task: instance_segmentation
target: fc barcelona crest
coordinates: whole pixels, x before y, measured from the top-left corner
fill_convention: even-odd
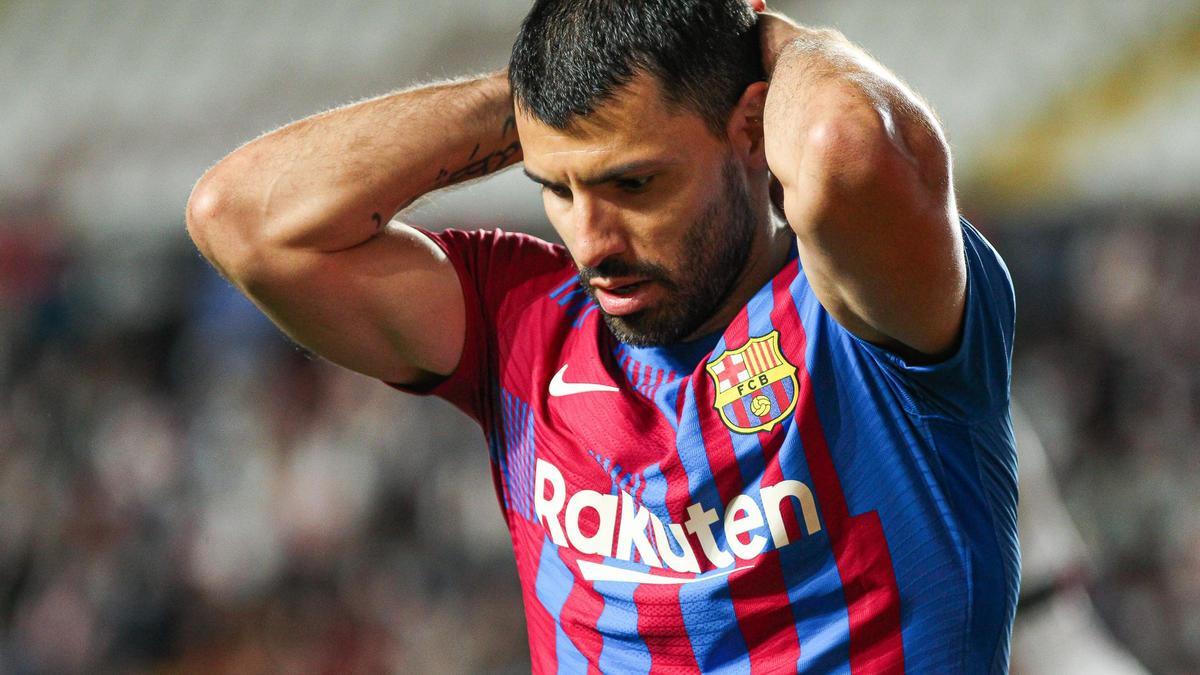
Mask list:
[[[715,387],[714,407],[727,427],[735,432],[747,434],[771,430],[795,409],[798,386],[795,366],[786,360],[779,346],[779,332],[774,330],[765,335],[751,338],[744,346],[734,350],[726,350],[705,366],[714,381]]]

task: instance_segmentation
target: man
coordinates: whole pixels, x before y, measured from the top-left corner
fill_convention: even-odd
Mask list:
[[[1007,271],[989,244],[957,214],[946,141],[928,108],[891,74],[835,32],[807,29],[734,0],[536,0],[516,40],[508,71],[384,96],[302,120],[241,147],[203,177],[189,202],[188,228],[201,251],[294,339],[331,360],[401,388],[445,397],[483,425],[523,588],[532,657],[536,671],[1001,672],[1006,669],[1019,566],[1015,534],[1015,457],[1007,405],[1014,303]],[[519,162],[542,190],[547,215],[566,247],[500,231],[426,233],[388,219],[421,194]],[[771,177],[777,179],[786,225],[770,217]]]

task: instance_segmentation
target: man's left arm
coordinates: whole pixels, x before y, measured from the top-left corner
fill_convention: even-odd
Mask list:
[[[967,283],[962,238],[953,191],[949,150],[939,124],[926,105],[892,74],[836,31],[808,29],[764,13],[760,17],[765,67],[770,79],[764,111],[765,152],[770,169],[783,187],[785,213],[798,238],[801,262],[818,299],[839,323],[861,338],[909,357],[930,359],[946,355],[956,347],[962,326]]]

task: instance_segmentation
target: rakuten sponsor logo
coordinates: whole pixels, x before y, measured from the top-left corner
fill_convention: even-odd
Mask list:
[[[742,493],[727,505],[723,514],[694,503],[687,508],[687,520],[682,524],[665,525],[650,509],[638,506],[628,493],[605,494],[592,490],[581,490],[568,495],[563,475],[557,466],[537,458],[535,469],[534,512],[555,544],[583,552],[632,562],[635,549],[642,564],[684,573],[700,573],[700,566],[687,535],[694,535],[705,557],[717,569],[732,568],[738,559],[751,560],[766,550],[767,538],[761,532],[764,525],[774,548],[781,548],[792,543],[784,523],[783,510],[798,506],[804,530],[810,535],[820,531],[821,526],[812,492],[803,482],[788,479],[760,489],[761,510],[753,497]],[[580,517],[588,510],[594,512],[598,526],[592,534],[583,533]],[[719,545],[716,532],[723,532],[728,551]],[[598,566],[589,562],[588,570]],[[674,547],[667,539],[674,538]]]

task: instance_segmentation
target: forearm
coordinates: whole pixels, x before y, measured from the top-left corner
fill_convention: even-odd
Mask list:
[[[807,278],[825,307],[847,329],[870,342],[925,355],[942,355],[956,343],[965,295],[965,269],[952,187],[950,157],[940,127],[926,105],[893,75],[835,31],[812,30],[768,20],[764,33],[764,64],[771,76],[764,111],[764,146],[768,165],[783,187],[785,215],[796,236]]]
[[[395,213],[429,191],[496,171],[521,159],[507,80],[503,72],[477,78],[426,86],[375,98],[309,117],[262,136],[231,153],[200,180],[189,203],[189,230],[211,259],[206,240],[219,239],[328,252],[348,249],[372,238]]]

